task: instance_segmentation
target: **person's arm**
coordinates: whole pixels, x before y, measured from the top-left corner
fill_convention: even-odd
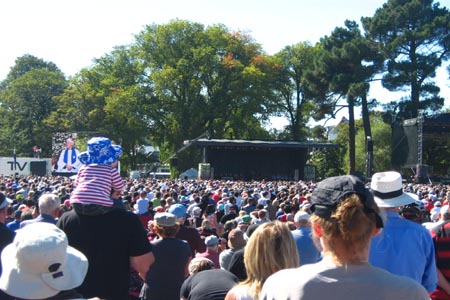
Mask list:
[[[189,270],[189,265],[191,261],[192,257],[192,255],[188,260],[185,266],[185,278],[186,278],[190,275]]]
[[[447,295],[450,295],[450,284],[448,281],[439,269],[437,269],[438,285],[442,290],[444,290]]]
[[[225,300],[236,300],[235,289],[235,287],[233,287],[233,288],[229,290],[224,299]]]
[[[78,158],[78,157],[80,153],[78,150],[79,149],[73,148],[73,152],[74,150],[76,154],[76,159],[74,163],[72,165],[74,171],[78,172],[78,171],[82,165],[81,161]]]
[[[112,188],[115,190],[117,190],[121,191],[124,189],[124,185],[123,180],[120,175],[117,169],[116,168],[112,168],[111,173]]]
[[[190,292],[191,288],[191,283],[192,275],[188,277],[187,277],[183,283],[180,290],[180,299],[183,300],[187,300],[189,297]]]
[[[64,160],[64,155],[66,148],[64,148],[59,154],[57,164],[56,162],[57,166],[57,170],[55,171],[64,171],[65,169],[64,170],[65,165]]]
[[[202,253],[206,251],[206,246],[199,233],[195,230],[196,232],[193,231],[192,235],[193,235],[194,242],[195,246],[194,248],[197,253]],[[192,256],[195,256],[195,253],[192,253]]]
[[[434,244],[431,235],[424,227],[426,233],[424,236],[424,244],[429,245],[427,248],[427,253],[425,253],[426,259],[426,263],[424,272],[422,278],[422,284],[429,293],[433,292],[436,288],[438,284],[438,274],[436,265]]]
[[[154,256],[152,252],[151,252],[146,253],[146,254],[138,256],[134,256],[130,257],[130,263],[132,268],[139,273],[139,275],[144,281],[146,276],[146,275],[150,267],[154,262],[155,260]]]

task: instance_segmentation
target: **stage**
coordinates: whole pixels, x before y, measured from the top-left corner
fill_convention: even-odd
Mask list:
[[[308,171],[306,163],[310,152],[316,148],[337,148],[338,144],[318,143],[314,142],[270,141],[246,140],[208,139],[200,139],[192,143],[201,148],[202,154],[202,163],[210,164],[212,172],[213,179],[254,180],[294,180],[305,179],[305,166]]]

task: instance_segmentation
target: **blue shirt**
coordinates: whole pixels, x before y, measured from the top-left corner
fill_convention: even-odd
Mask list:
[[[57,221],[56,219],[49,215],[45,214],[40,214],[39,216],[34,219],[22,221],[20,225],[20,228],[22,228],[28,225],[39,222],[44,222],[54,224],[56,225]]]
[[[20,221],[15,220],[10,222],[5,226],[9,229],[13,231],[15,231],[19,229],[20,227]]]
[[[428,292],[434,291],[437,285],[437,275],[434,246],[430,233],[424,227],[417,223],[401,218],[396,212],[386,212],[387,218],[383,231],[372,239],[369,257],[369,262],[373,265],[386,270],[394,274],[406,276],[411,278],[422,284]]]
[[[291,231],[298,250],[300,265],[315,263],[321,260],[321,253],[315,245],[313,241],[312,235],[312,231],[310,227],[302,227],[304,226],[296,228],[298,229]]]

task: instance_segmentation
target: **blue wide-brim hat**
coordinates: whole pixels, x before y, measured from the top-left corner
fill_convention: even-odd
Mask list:
[[[123,152],[122,147],[118,145],[112,145],[110,139],[103,137],[92,137],[87,143],[87,148],[88,150],[79,154],[78,158],[80,162],[86,165],[109,165],[119,159]]]

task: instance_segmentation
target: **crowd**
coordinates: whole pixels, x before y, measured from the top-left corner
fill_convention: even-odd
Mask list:
[[[66,177],[0,177],[0,244],[1,256],[0,299],[214,299],[430,299],[450,299],[450,269],[448,263],[450,240],[450,187],[439,184],[404,184],[398,172],[382,172],[374,174],[369,187],[352,175],[332,177],[317,183],[300,181],[254,181],[162,179],[143,178],[118,181],[113,164],[120,157],[121,148],[103,139],[89,140],[77,180]]]

